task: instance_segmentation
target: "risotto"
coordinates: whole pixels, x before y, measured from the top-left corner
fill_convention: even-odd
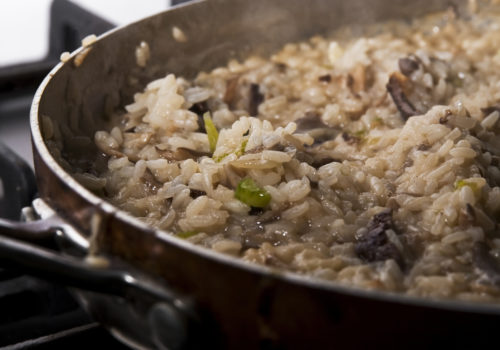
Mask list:
[[[357,30],[341,29],[330,38],[314,37],[305,42],[288,44],[269,58],[251,57],[242,62],[233,61],[210,72],[201,72],[193,81],[172,75],[150,82],[116,117],[114,127],[95,133],[95,141],[107,166],[75,175],[79,181],[120,208],[154,226],[196,244],[249,261],[347,285],[438,298],[488,301],[500,299],[500,235],[498,228],[500,213],[500,17],[487,13],[458,13],[452,9],[407,23],[391,22]],[[138,64],[145,65],[144,54]]]

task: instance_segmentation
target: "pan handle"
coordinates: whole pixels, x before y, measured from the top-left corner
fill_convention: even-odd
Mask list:
[[[59,222],[51,217],[40,220],[25,222],[19,222],[0,218],[0,236],[15,238],[25,242],[31,242],[36,244],[45,245],[51,243],[54,239],[56,230],[57,232]]]
[[[131,296],[158,300],[175,303],[177,299],[173,293],[152,283],[146,282],[144,278],[137,278],[128,272],[104,268],[96,268],[85,262],[78,259],[62,255],[47,249],[9,237],[3,236],[0,240],[0,262],[2,266],[13,268],[34,276],[64,285],[89,291],[127,298]]]
[[[63,236],[73,235],[78,238],[77,233],[68,233],[67,229],[77,231],[65,224],[63,220],[53,213],[44,219],[30,222],[17,222],[5,219],[0,219],[0,266],[14,269],[24,273],[66,286],[90,292],[94,292],[114,297],[120,297],[131,303],[138,303],[149,310],[143,320],[149,324],[152,340],[156,347],[173,349],[184,348],[200,327],[200,318],[191,300],[180,296],[162,283],[158,282],[131,268],[124,269],[96,267],[82,259],[64,255],[56,251],[41,246],[52,246],[46,242],[54,243],[54,239],[58,232],[64,231]],[[80,247],[82,252],[87,250],[88,242],[80,234]]]
[[[173,293],[154,284],[146,282],[146,277],[136,278],[127,272],[111,268],[101,268],[91,264],[84,259],[62,254],[56,250],[46,249],[56,247],[56,239],[59,238],[62,243],[69,241],[78,248],[79,255],[83,256],[88,254],[90,244],[87,238],[67,223],[41,199],[37,199],[32,202],[35,214],[32,214],[28,222],[21,222],[0,218],[0,264],[59,284],[95,292],[126,298],[132,295],[137,295],[173,303],[176,299]],[[25,212],[32,208],[24,208],[22,212]]]
[[[71,242],[71,246],[82,255],[87,254],[90,244],[86,237],[73,227],[62,220],[56,212],[41,199],[37,198],[31,203],[31,207],[26,207],[22,209],[22,216],[26,221],[20,222],[0,217],[0,236],[13,238],[25,242],[29,242],[39,246],[54,248],[57,246],[55,242],[56,238],[64,238],[65,241]]]

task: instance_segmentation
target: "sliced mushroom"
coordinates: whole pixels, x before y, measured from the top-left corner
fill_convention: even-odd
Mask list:
[[[204,191],[192,189],[190,189],[190,197],[194,199],[199,197],[203,195],[206,195],[206,192]]]
[[[500,104],[497,104],[495,105],[483,108],[481,108],[481,110],[485,116],[487,116],[492,113],[496,111],[498,111],[500,114]]]
[[[426,151],[430,149],[431,147],[430,145],[426,143],[422,143],[417,146],[417,150],[422,151]]]
[[[340,131],[334,128],[327,127],[325,128],[321,128],[312,130],[307,133],[312,137],[313,137],[314,141],[313,145],[319,145],[324,143],[328,141],[334,140],[336,138]]]
[[[285,63],[279,62],[275,64],[275,66],[280,73],[285,73],[288,67]]]
[[[169,150],[163,150],[156,145],[156,151],[159,153],[160,157],[172,162],[177,161],[182,161],[188,159],[197,159],[204,156],[210,156],[211,154],[207,152],[192,150],[187,148],[179,147],[175,151]]]
[[[313,167],[317,169],[323,166],[324,165],[329,164],[333,162],[340,162],[340,160],[323,153],[314,153],[310,151],[308,152],[300,151],[296,153],[296,157],[299,161],[307,163]]]
[[[349,133],[345,132],[342,133],[342,138],[347,144],[352,145],[359,143],[360,139],[357,137]]]
[[[439,122],[441,124],[446,124],[448,122],[449,118],[452,114],[452,111],[449,109],[447,109],[444,116],[440,117]]]
[[[249,94],[249,100],[248,111],[251,117],[252,116],[257,116],[258,114],[258,108],[260,104],[264,101],[264,96],[260,91],[260,86],[257,84],[253,83],[250,85]]]
[[[203,118],[203,116],[206,112],[210,112],[210,110],[207,101],[204,101],[193,104],[189,110],[192,112],[196,113],[198,116],[198,130],[203,133],[206,133],[205,126]]]
[[[305,150],[305,148],[302,142],[293,135],[287,134],[286,133],[283,137],[286,145],[295,148],[295,149],[300,151]],[[273,150],[284,151],[285,148],[283,144],[278,144],[273,147]]]
[[[184,154],[189,154],[188,158],[199,158],[205,156],[209,157],[213,154],[209,152],[194,150],[182,147],[180,147],[176,149],[179,152],[184,152]]]
[[[149,193],[156,194],[157,192],[163,185],[162,183],[158,181],[150,170],[151,169],[146,169],[141,179],[142,179],[143,182],[145,186],[145,188]]]
[[[461,227],[466,228],[472,226],[476,220],[476,214],[473,206],[468,203],[467,203],[465,207],[460,210],[458,214],[458,222]]]
[[[265,210],[264,208],[252,207],[251,208],[248,214],[253,216],[257,216],[263,214],[261,213],[265,212]]]
[[[297,132],[302,133],[306,133],[314,138],[314,144],[317,145],[327,141],[335,139],[339,132],[339,130],[330,127],[323,123],[320,116],[317,112],[309,111],[305,113],[304,117],[298,119],[294,122],[297,124]]]
[[[332,80],[332,78],[330,74],[324,74],[326,75],[319,76],[318,79],[320,82],[325,83],[330,83]]]
[[[404,261],[403,256],[400,250],[391,240],[387,232],[391,229],[393,236],[396,231],[392,219],[392,209],[389,208],[375,215],[367,227],[367,231],[355,244],[355,251],[359,258],[367,262],[383,261],[389,259],[395,260],[402,269],[404,266]]]
[[[297,132],[303,132],[308,131],[312,129],[328,127],[321,119],[321,117],[317,112],[311,111],[307,111],[304,116],[294,121],[297,125]]]
[[[419,63],[415,59],[408,57],[404,58],[399,59],[398,64],[400,70],[402,74],[408,77],[415,71],[419,69]]]
[[[224,102],[229,105],[232,105],[236,96],[237,88],[239,80],[239,76],[235,76],[230,79],[226,82],[226,90],[223,99]]]
[[[161,149],[157,146],[155,146],[155,148],[161,158],[165,159],[172,162],[181,160],[179,156],[175,151],[169,150],[163,150]]]
[[[316,143],[309,147],[305,147],[300,141],[291,135],[285,135],[284,137],[287,142],[289,146],[295,149],[295,156],[300,162],[304,162],[310,165],[315,168],[318,168],[326,164],[333,162],[339,162],[341,161],[331,156],[331,151],[322,147],[330,142],[326,141],[320,144],[316,144]],[[314,130],[320,130],[319,128]]]
[[[391,74],[389,81],[386,87],[401,115],[405,121],[410,117],[418,114],[418,112],[413,105],[406,96],[404,92],[403,85],[406,80],[406,77],[399,73],[396,72]]]
[[[207,100],[199,102],[193,104],[189,110],[199,115],[202,115],[210,111]]]
[[[354,68],[347,76],[347,85],[353,94],[357,95],[361,92],[366,90],[368,85],[368,75],[367,71],[366,66],[361,64],[357,64]]]

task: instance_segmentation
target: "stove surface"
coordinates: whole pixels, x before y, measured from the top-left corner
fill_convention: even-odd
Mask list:
[[[19,219],[22,207],[30,205],[36,193],[36,188],[32,171],[32,157],[29,124],[29,112],[34,93],[43,79],[59,60],[62,51],[71,51],[80,46],[80,40],[88,34],[100,34],[118,24],[123,24],[167,8],[171,2],[166,0],[112,0],[108,1],[88,0],[26,0],[18,2],[0,2],[0,42],[5,49],[0,54],[0,218]],[[112,337],[107,331],[92,320],[77,303],[65,287],[57,285],[5,268],[0,263],[0,349],[53,349],[57,348],[78,349],[99,348],[122,349],[127,348]]]

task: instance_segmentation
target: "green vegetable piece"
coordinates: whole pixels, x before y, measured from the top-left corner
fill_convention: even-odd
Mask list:
[[[248,139],[245,139],[240,146],[240,148],[234,152],[228,153],[223,154],[219,156],[213,157],[214,161],[218,163],[231,154],[233,154],[234,153],[237,157],[242,156],[245,152],[246,146],[248,142]]]
[[[196,231],[183,231],[185,232],[180,232],[176,234],[178,238],[186,239],[191,237],[199,233]]]
[[[446,78],[446,82],[449,83],[450,83],[455,87],[459,88],[463,87],[464,80],[458,74],[454,74],[450,77]]]
[[[242,143],[240,147],[241,148],[234,153],[238,156],[239,156],[243,155],[245,152],[246,146],[248,142],[248,139],[245,139]]]
[[[235,198],[248,205],[252,207],[265,208],[269,203],[271,199],[271,195],[264,189],[260,188],[251,178],[247,178],[240,181],[235,192]]]
[[[210,150],[212,153],[215,151],[218,139],[219,134],[211,118],[210,113],[211,112],[206,112],[203,116],[204,123],[208,138],[209,142]]]
[[[215,157],[212,158],[216,161],[214,162],[218,163],[220,162],[229,155],[232,153],[226,153],[219,156]]]
[[[358,131],[354,133],[354,136],[361,139],[365,137],[367,133],[367,130],[363,130],[365,129]]]
[[[373,127],[377,127],[383,125],[384,123],[383,119],[381,117],[378,117],[374,118],[374,120],[372,124]]]
[[[470,186],[473,191],[475,194],[478,190],[478,187],[476,183],[474,182],[469,181],[461,179],[461,180],[456,181],[455,185],[455,189],[459,190],[460,189],[465,186]]]

